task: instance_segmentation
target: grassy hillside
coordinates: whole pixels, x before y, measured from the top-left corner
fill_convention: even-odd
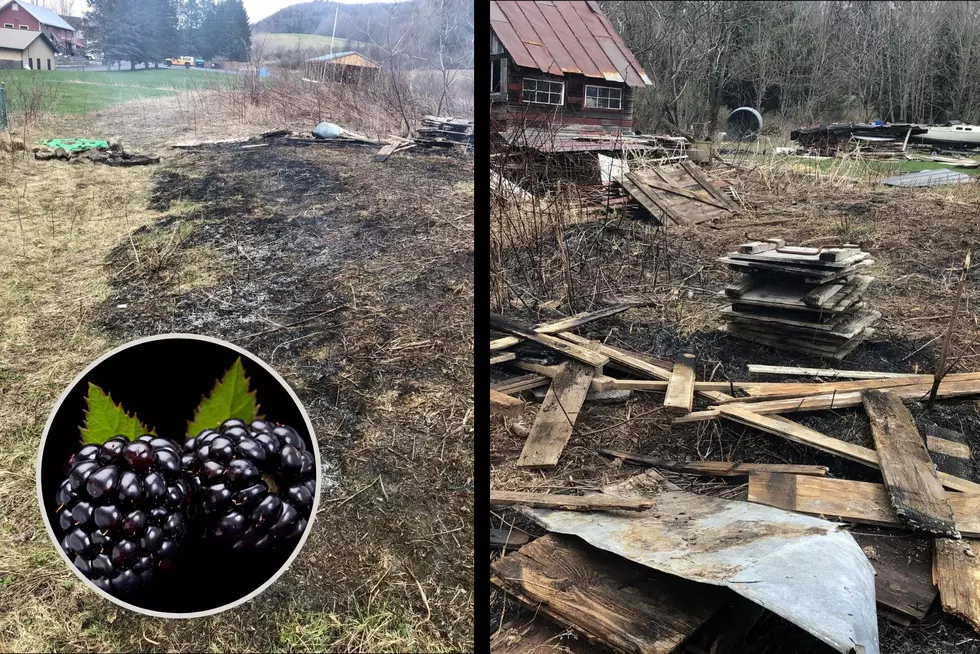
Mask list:
[[[10,111],[21,111],[27,105],[41,105],[48,111],[63,114],[80,114],[98,110],[135,99],[158,97],[179,91],[229,86],[235,83],[237,75],[202,70],[162,69],[160,70],[108,72],[5,70],[0,71],[0,81],[6,82]]]
[[[359,41],[346,41],[345,39],[311,34],[287,33],[265,33],[259,32],[253,34],[252,39],[253,48],[265,54],[275,54],[284,50],[294,50],[298,49],[322,51],[325,53],[330,51],[332,40],[334,53],[342,51],[348,46],[354,50],[362,49],[367,45]]]

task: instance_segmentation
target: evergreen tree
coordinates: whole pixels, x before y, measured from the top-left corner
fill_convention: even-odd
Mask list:
[[[234,61],[248,61],[251,51],[251,30],[247,13],[242,0],[225,0],[222,5],[223,9],[224,30],[223,37],[225,56]]]

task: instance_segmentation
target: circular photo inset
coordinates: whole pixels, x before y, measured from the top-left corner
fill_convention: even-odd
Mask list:
[[[197,617],[223,611],[256,596],[284,572],[305,541],[318,504],[319,454],[310,420],[293,390],[269,365],[235,345],[212,338],[187,334],[168,334],[136,340],[112,350],[85,369],[62,394],[45,427],[40,446],[37,479],[40,506],[48,531],[64,559],[86,583],[125,608],[163,617]]]

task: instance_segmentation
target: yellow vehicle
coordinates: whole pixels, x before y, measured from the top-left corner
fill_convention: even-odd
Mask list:
[[[192,68],[195,64],[195,59],[191,56],[183,56],[176,58],[168,58],[163,61],[166,67],[176,66],[183,66],[186,68]]]

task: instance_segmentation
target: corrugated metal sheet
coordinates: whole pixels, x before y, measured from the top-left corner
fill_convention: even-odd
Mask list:
[[[605,16],[599,12],[597,3],[575,0],[534,1],[492,0],[490,4],[491,28],[516,65],[536,69],[552,75],[580,74],[590,77],[625,83],[632,87],[642,87],[652,83]]]
[[[380,66],[357,52],[351,51],[324,55],[310,59],[309,61],[326,62],[330,62],[335,64],[356,66],[374,68],[380,68]]]
[[[886,179],[883,183],[890,186],[911,187],[933,186],[976,183],[976,178],[969,175],[944,169],[933,169],[900,175]]]

